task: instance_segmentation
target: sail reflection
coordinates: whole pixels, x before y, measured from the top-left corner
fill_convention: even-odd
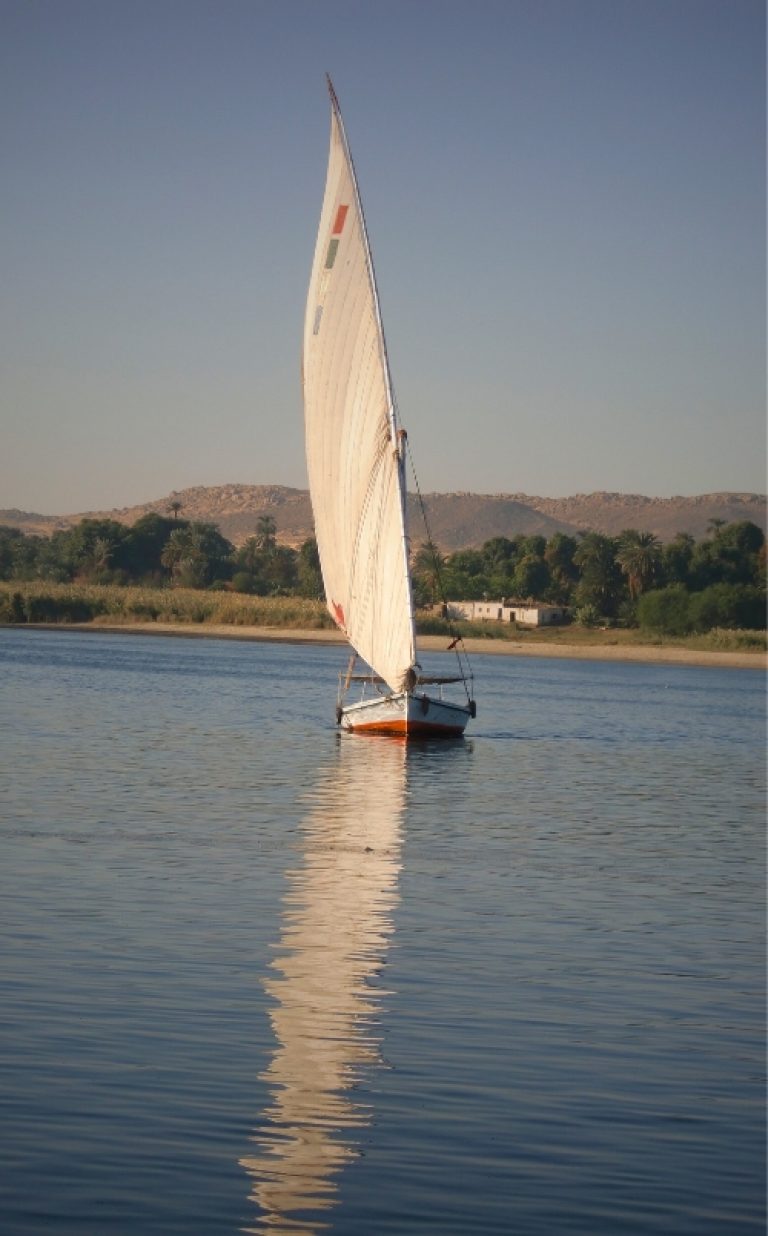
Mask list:
[[[251,1198],[262,1211],[254,1232],[270,1229],[313,1235],[327,1225],[308,1217],[333,1206],[341,1167],[360,1153],[357,1132],[371,1123],[371,1108],[354,1089],[365,1069],[380,1063],[379,1012],[383,989],[371,983],[386,958],[401,862],[401,827],[405,797],[405,745],[393,739],[351,740],[339,737],[337,760],[313,795],[313,806],[303,823],[303,864],[287,873],[278,957],[271,965],[277,976],[264,981],[267,992],[276,1002],[270,1014],[277,1044],[270,1064],[262,1078],[268,1083],[272,1098],[253,1137],[261,1152],[240,1161],[253,1180]]]

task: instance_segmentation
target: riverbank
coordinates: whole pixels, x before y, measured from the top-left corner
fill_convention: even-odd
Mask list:
[[[690,665],[704,667],[768,670],[768,655],[761,651],[742,651],[693,649],[669,642],[647,643],[629,642],[620,638],[622,633],[597,632],[589,641],[569,641],[566,632],[556,634],[532,632],[517,639],[464,639],[464,647],[470,656],[550,657],[568,659]],[[342,634],[334,629],[307,629],[282,627],[146,622],[115,624],[107,622],[84,623],[38,623],[18,625],[15,629],[130,634],[192,638],[222,638],[246,641],[349,646]],[[445,636],[423,635],[418,638],[419,649],[432,652],[445,651],[447,642]]]

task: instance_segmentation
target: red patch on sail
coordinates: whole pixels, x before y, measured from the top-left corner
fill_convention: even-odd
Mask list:
[[[347,213],[349,208],[348,205],[339,205],[332,231],[332,236],[340,235],[343,229]]]
[[[333,601],[331,602],[335,619],[342,630],[345,630],[345,617],[343,607],[339,604]]]

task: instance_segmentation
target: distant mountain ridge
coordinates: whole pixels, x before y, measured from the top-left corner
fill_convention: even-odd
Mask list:
[[[666,542],[681,531],[700,539],[706,535],[712,520],[749,520],[766,530],[766,495],[724,492],[686,497],[652,498],[641,495],[602,492],[559,498],[545,498],[521,494],[479,494],[460,492],[423,495],[433,539],[445,553],[477,546],[495,536],[542,535],[548,538],[558,531],[572,535],[591,530],[614,536],[628,528],[651,532]],[[168,516],[179,503],[179,518],[216,523],[223,535],[238,546],[254,533],[259,516],[269,515],[276,521],[278,541],[295,547],[313,534],[313,521],[308,491],[277,485],[231,485],[190,487],[150,502],[129,507],[50,517],[13,509],[0,510],[0,524],[15,527],[29,534],[51,535],[54,531],[71,527],[84,518],[110,518],[129,525],[151,511]],[[416,543],[427,538],[416,499],[409,494],[409,516],[412,541]]]

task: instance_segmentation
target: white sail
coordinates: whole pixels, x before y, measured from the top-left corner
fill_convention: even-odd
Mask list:
[[[303,375],[308,473],[318,546],[328,609],[357,652],[395,691],[407,689],[413,682],[415,639],[404,520],[404,490],[400,447],[374,275],[358,188],[337,102],[332,90],[331,142],[326,185],[308,295],[304,330]]]

